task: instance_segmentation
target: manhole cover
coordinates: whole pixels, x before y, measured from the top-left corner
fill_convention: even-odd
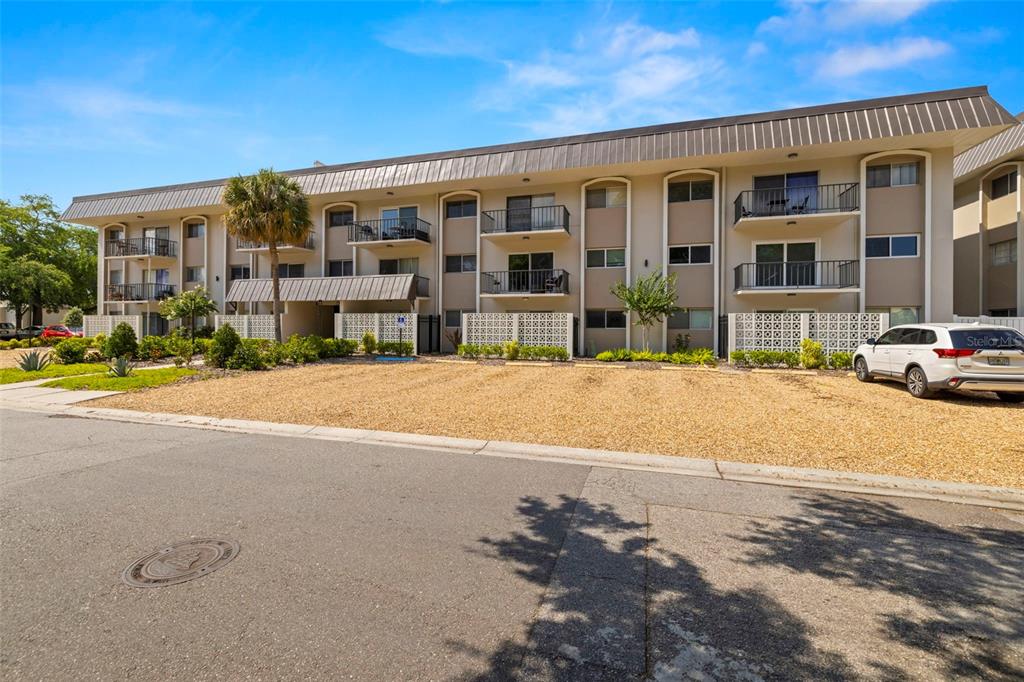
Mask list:
[[[237,556],[240,550],[239,544],[235,541],[219,539],[192,539],[164,547],[135,561],[122,571],[122,580],[130,587],[159,587],[177,584],[207,575],[228,563]]]

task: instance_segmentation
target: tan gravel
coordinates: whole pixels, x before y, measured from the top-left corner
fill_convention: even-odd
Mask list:
[[[38,347],[40,348],[5,350],[0,350],[0,369],[9,368],[18,366],[20,357],[31,350],[37,350],[45,354],[49,353],[49,347]]]
[[[345,364],[321,365],[248,374],[103,398],[94,403],[110,407],[453,436],[679,455],[781,465],[865,472],[1024,488],[1024,406],[1010,406],[986,397],[956,397],[925,401],[912,398],[898,383],[861,384],[848,375],[767,374],[570,367],[492,366],[420,362],[400,365]]]

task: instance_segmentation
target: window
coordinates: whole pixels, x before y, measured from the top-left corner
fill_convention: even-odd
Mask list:
[[[328,227],[340,227],[352,224],[354,219],[354,210],[350,208],[345,209],[337,209],[328,212]]]
[[[345,259],[343,260],[332,260],[328,262],[328,275],[332,277],[348,277],[353,276],[353,261],[350,259]]]
[[[586,206],[588,209],[593,208],[608,208],[625,207],[627,198],[626,188],[621,186],[595,189],[588,189],[586,195]]]
[[[994,317],[1013,317],[1017,316],[1017,308],[1002,308],[998,309],[992,308],[989,311],[989,316]]]
[[[204,237],[205,231],[205,224],[201,222],[194,223],[186,223],[186,234],[187,238],[200,238]]]
[[[304,277],[304,264],[294,264],[280,263],[278,272],[280,278],[300,278]]]
[[[690,245],[688,246],[673,246],[669,248],[669,265],[675,265],[698,264],[706,264],[711,262],[711,245]]]
[[[446,202],[446,218],[474,217],[477,212],[477,203],[476,199],[469,199],[465,200],[450,200]]]
[[[919,242],[918,235],[899,235],[893,236],[867,237],[866,242],[866,258],[894,258],[917,257],[919,253]]]
[[[1017,183],[1017,171],[1015,170],[1007,174],[999,177],[992,180],[991,198],[994,199],[1007,195],[1016,191]]]
[[[107,230],[107,241],[119,241],[124,239],[124,233],[123,229],[117,228],[111,228]]]
[[[991,263],[993,266],[1006,265],[1016,263],[1018,258],[1017,249],[1017,239],[1011,239],[990,245]]]
[[[668,201],[672,203],[713,199],[713,181],[708,180],[706,181],[693,181],[673,182],[668,185]]]
[[[587,250],[587,268],[612,268],[625,267],[625,248],[616,248],[614,249],[591,249]]]
[[[251,278],[251,273],[250,266],[246,265],[232,265],[230,269],[230,280],[247,279]]]
[[[669,316],[668,321],[668,328],[673,329],[696,330],[710,330],[712,327],[712,319],[713,313],[712,309],[704,309],[684,308]]]
[[[119,285],[123,283],[123,270],[111,270],[108,277],[110,285]]]
[[[554,269],[553,260],[553,252],[541,252],[529,254],[508,254],[508,271],[546,271]]]
[[[915,162],[909,163],[876,165],[867,167],[867,187],[871,188],[897,186],[906,186],[918,184],[919,163]]]
[[[868,307],[865,312],[872,313],[882,313],[890,315],[889,322],[890,326],[909,324],[914,324],[919,322],[919,308],[915,307]]]
[[[186,282],[192,283],[195,282],[201,282],[205,280],[204,267],[186,267]]]
[[[418,258],[412,258],[390,259],[383,259],[379,261],[379,274],[418,274]]]
[[[586,310],[586,327],[596,329],[604,328],[611,329],[625,329],[626,325],[626,315],[624,311],[620,310]]]
[[[471,310],[449,309],[444,311],[444,325],[448,328],[457,328],[462,326],[462,317],[463,313],[468,313],[475,312]]]
[[[476,271],[476,254],[467,254],[465,255],[449,255],[445,257],[445,273],[470,273]]]

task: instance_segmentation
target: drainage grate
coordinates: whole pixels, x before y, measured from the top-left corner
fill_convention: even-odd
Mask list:
[[[132,587],[159,587],[177,584],[207,575],[225,565],[238,555],[240,547],[236,541],[219,539],[193,539],[176,543],[162,548],[135,561],[122,571],[122,579],[125,584]]]

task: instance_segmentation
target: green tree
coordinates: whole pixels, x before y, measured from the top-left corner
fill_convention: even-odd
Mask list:
[[[677,305],[676,275],[673,273],[666,277],[659,272],[654,272],[647,276],[638,278],[631,287],[622,282],[617,282],[611,289],[611,293],[622,302],[627,314],[632,313],[636,316],[635,324],[642,327],[643,350],[648,352],[648,327],[663,320],[680,309]]]
[[[188,320],[189,337],[194,339],[195,329],[195,321],[197,317],[205,317],[210,314],[218,311],[216,304],[209,296],[205,286],[199,286],[193,289],[182,291],[178,295],[170,297],[162,301],[160,307],[160,314],[167,320]]]
[[[262,169],[254,176],[238,176],[230,179],[224,192],[224,202],[229,208],[223,219],[228,232],[236,238],[268,244],[273,294],[273,312],[276,342],[282,342],[280,311],[279,244],[300,243],[307,238],[312,227],[308,199],[296,181],[271,169]]]
[[[84,315],[83,311],[80,307],[74,306],[69,309],[66,313],[63,321],[66,326],[73,327],[82,327],[84,321],[83,319]]]
[[[39,305],[51,311],[57,311],[71,296],[72,282],[70,277],[56,266],[22,257],[12,257],[9,248],[0,246],[0,300],[5,300],[15,312],[16,326],[21,327],[25,313],[34,305]]]
[[[70,286],[37,289],[40,296],[45,292],[59,293],[59,300],[35,298],[29,304],[50,310],[65,306],[78,306],[86,310],[94,310],[96,305],[97,238],[95,229],[70,224],[61,220],[60,213],[49,196],[41,195],[23,195],[17,204],[0,200],[0,246],[7,247],[10,258],[27,260],[56,267],[69,278]]]

